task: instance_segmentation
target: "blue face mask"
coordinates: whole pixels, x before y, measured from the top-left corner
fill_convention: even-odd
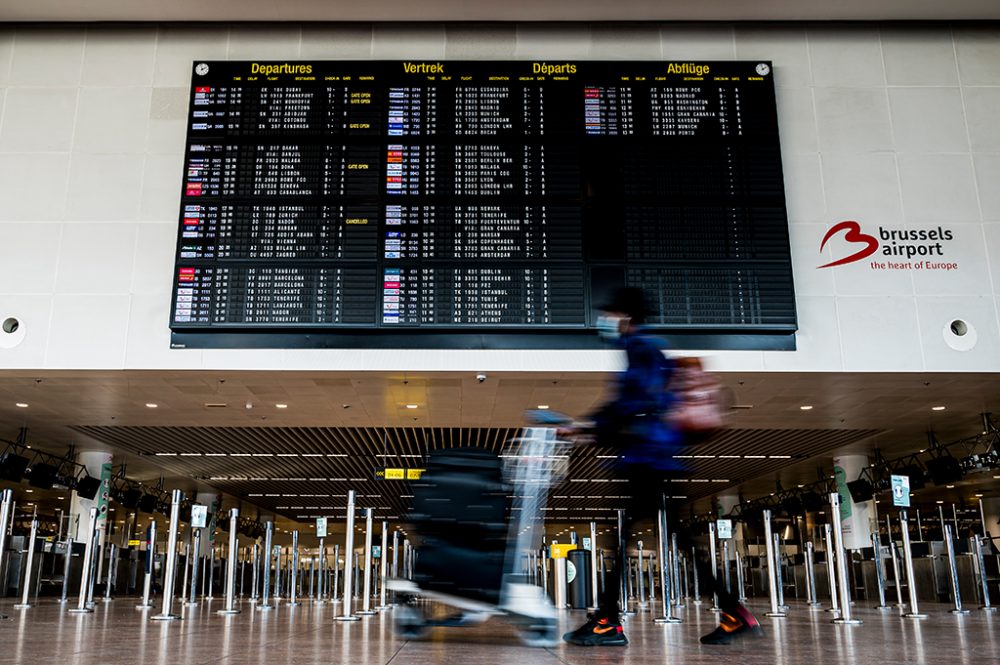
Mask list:
[[[604,339],[610,341],[617,340],[621,337],[620,326],[621,318],[612,316],[598,316],[596,323],[596,328],[599,336]]]

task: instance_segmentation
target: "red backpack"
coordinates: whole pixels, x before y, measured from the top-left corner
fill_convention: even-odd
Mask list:
[[[668,419],[674,427],[683,432],[692,433],[707,433],[723,427],[725,409],[723,397],[723,388],[720,382],[703,369],[700,359],[693,357],[677,359],[675,369],[669,385],[674,397],[674,402],[668,414]]]

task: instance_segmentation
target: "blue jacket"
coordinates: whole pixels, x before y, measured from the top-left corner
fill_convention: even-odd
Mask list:
[[[623,335],[618,344],[626,352],[628,368],[616,378],[615,396],[591,416],[595,424],[597,445],[618,448],[623,457],[622,462],[626,464],[641,464],[664,470],[683,469],[682,461],[672,458],[683,443],[681,433],[670,426],[664,416],[674,401],[668,386],[674,370],[674,361],[663,354],[665,346],[658,338],[640,332]]]

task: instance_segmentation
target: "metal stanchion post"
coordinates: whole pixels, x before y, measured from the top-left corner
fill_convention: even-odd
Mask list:
[[[290,599],[289,606],[296,606],[300,605],[297,599],[298,567],[299,563],[299,557],[298,546],[299,534],[298,530],[294,530],[292,534],[292,562],[290,574]]]
[[[890,517],[886,514],[887,536],[889,545],[896,591],[897,604],[894,606],[900,610],[905,607],[902,596],[902,584],[896,546],[891,534],[891,522]]]
[[[683,576],[684,592],[683,597],[690,600],[689,587],[688,560],[686,556],[682,560],[683,570]]]
[[[190,570],[191,554],[191,549],[189,544],[184,544],[184,551],[185,561],[181,587],[182,591],[182,595],[181,600],[186,605],[188,597],[188,586]]]
[[[245,596],[244,591],[244,586],[246,575],[247,552],[245,548],[243,557],[239,564],[240,568],[239,579],[239,595],[241,599]]]
[[[996,607],[991,605],[987,574],[984,563],[984,559],[982,547],[982,540],[979,536],[974,536],[977,561],[980,579],[982,598],[983,603],[978,609],[989,612],[996,611]],[[979,505],[982,506],[981,500]]]
[[[215,555],[215,548],[214,542],[210,548],[209,561],[207,571],[208,575],[207,590],[207,594],[204,598],[205,600],[210,601],[214,600],[213,594],[214,592]]]
[[[34,560],[35,546],[38,528],[37,509],[36,505],[35,514],[32,519],[28,545],[22,597],[21,603],[14,605],[14,609],[27,609],[32,607],[29,601],[29,598],[32,585],[32,571]]]
[[[651,605],[655,603],[656,598],[655,565],[657,562],[657,556],[652,552],[647,556],[646,569],[645,573],[647,577],[648,598]]]
[[[692,545],[691,550],[692,573],[693,577],[693,603],[698,606],[701,602],[699,584],[699,579],[696,548]]]
[[[677,534],[674,532],[669,534],[671,543],[672,555],[669,560],[671,565],[668,574],[672,574],[671,583],[671,592],[675,607],[684,607],[683,597],[680,591],[680,577],[679,558]]]
[[[3,570],[3,562],[6,551],[7,534],[9,529],[13,511],[13,490],[9,489],[4,489],[0,495],[0,570]]]
[[[812,541],[807,541],[805,545],[805,553],[804,560],[808,602],[808,606],[811,610],[816,611],[823,608],[817,599],[817,594],[814,565],[814,547]]]
[[[738,591],[737,594],[737,599],[741,602],[746,601],[743,565],[743,561],[738,548],[734,546],[735,564]]]
[[[345,568],[342,600],[343,604],[341,616],[337,617],[337,621],[358,621],[359,617],[352,613],[353,605],[352,593],[353,573],[352,560],[354,552],[355,512],[355,493],[353,489],[348,491],[345,554]]]
[[[895,606],[898,609],[902,609],[907,605],[903,602],[902,591],[902,584],[896,543],[890,540],[889,544],[896,591],[896,596],[897,602]]]
[[[333,563],[332,567],[329,567],[329,575],[332,580],[332,584],[331,603],[337,603],[341,602],[339,596],[339,556],[340,548],[339,544],[335,544],[334,549]],[[327,582],[327,589],[331,588],[329,582]]]
[[[262,558],[262,593],[261,602],[256,608],[261,611],[269,611],[274,609],[274,605],[270,604],[271,560],[273,553],[273,521],[267,521],[265,524],[265,543],[262,551],[264,555]]]
[[[387,580],[388,542],[388,521],[382,521],[380,561],[380,603],[378,607],[379,610],[385,610],[388,606],[388,600],[386,584]]]
[[[98,567],[100,560],[99,556],[101,551],[99,544],[102,530],[99,523],[91,536],[95,542],[92,551],[90,573],[87,588],[87,607],[94,610],[94,594],[97,576],[99,572]]]
[[[190,591],[186,605],[193,606],[197,604],[197,589],[200,559],[201,528],[193,529],[193,544],[191,551],[190,558],[192,559],[191,564]]]
[[[251,602],[255,604],[258,600],[259,576],[259,557],[260,544],[255,541],[252,547],[251,575],[252,579]]]
[[[671,604],[672,594],[671,573],[670,568],[667,564],[667,556],[670,540],[669,526],[665,510],[661,508],[658,512],[657,528],[658,532],[658,550],[657,554],[660,560],[660,581],[662,616],[654,619],[655,623],[682,623],[681,619],[673,615]]]
[[[223,609],[218,610],[217,614],[228,615],[238,614],[242,611],[235,607],[236,558],[237,560],[238,538],[237,534],[238,528],[239,508],[231,508],[230,513],[229,540],[228,554],[226,564],[225,605]]]
[[[143,599],[141,604],[136,605],[136,609],[147,609],[153,607],[150,597],[155,562],[156,542],[156,520],[150,522],[147,538],[147,546],[145,556],[143,591]]]
[[[175,489],[172,493],[171,507],[165,568],[163,583],[163,593],[161,613],[152,617],[151,620],[166,621],[181,619],[180,615],[172,614],[172,608],[176,573],[177,553],[177,534],[179,522],[180,504],[182,497],[181,491]]]
[[[978,498],[978,505],[980,517],[982,533],[984,538],[988,536],[989,534],[987,527],[982,498]]]
[[[838,615],[840,611],[837,588],[837,582],[835,562],[835,556],[831,526],[828,524],[824,524],[824,530],[826,563],[831,601],[831,607],[827,610]]]
[[[546,594],[548,591],[548,559],[543,548],[541,555],[541,569],[542,587]],[[601,562],[603,567],[603,552],[602,553]],[[602,581],[603,579],[603,568],[602,569]],[[554,588],[553,590],[553,598],[554,596]]]
[[[620,600],[621,611],[623,615],[629,614],[628,603],[629,596],[628,591],[629,572],[627,546],[627,537],[623,534],[624,526],[624,509],[616,509],[616,534],[618,545],[618,560],[612,563],[619,570],[619,587],[616,591]]]
[[[366,524],[365,531],[365,542],[364,565],[362,573],[364,579],[363,592],[363,608],[358,614],[364,616],[370,616],[377,613],[371,609],[372,556],[373,528],[373,508],[365,508],[365,515]]]
[[[923,535],[920,509],[917,507],[916,512],[917,542],[923,542]],[[943,517],[942,519],[942,532],[943,530]]]
[[[590,611],[594,611],[598,608],[599,602],[598,582],[597,533],[596,521],[590,521],[590,527],[591,549],[590,555],[591,565],[591,585],[592,589]]]
[[[722,542],[722,564],[724,585],[727,592],[731,593],[731,579],[729,565],[729,540],[727,539]]]
[[[910,541],[906,510],[901,510],[899,516],[903,546],[904,551],[903,556],[908,586],[910,612],[903,615],[908,618],[919,619],[926,618],[927,615],[919,613],[913,567],[911,545]]]
[[[710,564],[710,569],[714,578],[717,580],[719,578],[718,571],[716,533],[716,524],[710,521],[709,526]],[[718,605],[718,598],[713,584],[712,599],[712,605],[708,610],[714,612],[720,612],[721,610]]]
[[[841,610],[840,616],[832,620],[833,623],[855,625],[863,622],[859,619],[852,618],[851,609],[851,598],[848,585],[848,579],[847,551],[844,545],[840,508],[841,498],[839,493],[833,492],[829,494],[830,506],[833,518],[833,527],[834,545],[836,549],[838,583],[839,591],[839,598]]]
[[[771,617],[783,617],[787,616],[780,608],[777,585],[775,565],[776,559],[776,553],[773,551],[774,545],[771,522],[771,510],[764,510],[763,515],[765,534],[765,540],[767,567],[768,585],[771,610],[764,615]]]
[[[646,599],[644,578],[643,575],[643,560],[644,562],[643,540],[637,541],[638,549],[637,572],[636,586],[638,595],[638,611],[644,611],[649,607]]]
[[[954,546],[951,527],[947,525],[944,532],[946,549],[948,554],[949,576],[954,605],[950,612],[954,614],[969,614],[969,610],[963,609],[956,564]]]
[[[353,558],[353,582],[354,600],[359,600],[363,588],[362,584],[363,580],[363,572],[361,566],[361,558],[359,553],[355,551]]]
[[[780,538],[778,533],[773,533],[774,547],[774,552],[775,556],[774,567],[777,584],[777,592],[779,607],[782,611],[786,611],[790,608],[784,603],[784,572],[780,546]]]
[[[87,607],[87,598],[91,574],[93,549],[94,545],[94,533],[96,532],[97,512],[97,508],[91,508],[89,527],[87,533],[87,541],[81,574],[81,582],[80,593],[77,607],[68,610],[69,613],[78,614],[90,613],[94,610],[91,608]],[[6,528],[0,533],[5,534]]]
[[[871,535],[873,546],[874,560],[879,597],[879,605],[873,609],[884,610],[891,609],[886,604],[885,579],[883,560],[881,554],[881,546],[877,528]]]
[[[116,568],[115,564],[116,546],[114,543],[110,543],[109,552],[107,574],[105,580],[105,595],[102,602],[110,602],[112,600],[112,588],[114,584]]]
[[[319,604],[325,603],[325,591],[324,587],[326,567],[325,566],[325,558],[326,560],[324,538],[320,538],[318,556],[319,556],[318,567],[317,594],[315,602]]]
[[[276,602],[280,600],[282,595],[282,549],[280,545],[274,545],[275,574],[273,596]]]
[[[69,534],[67,528],[66,540],[64,541],[65,549],[63,568],[62,591],[61,593],[60,604],[64,604],[68,602],[68,590],[72,559],[73,541]]]

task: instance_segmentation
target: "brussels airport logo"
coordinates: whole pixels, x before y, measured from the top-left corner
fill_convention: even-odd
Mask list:
[[[824,251],[828,243],[842,257],[816,267],[820,269],[836,267],[859,262],[874,257],[868,264],[871,270],[942,270],[949,271],[958,269],[958,262],[946,259],[948,244],[955,237],[951,230],[939,227],[932,229],[889,229],[879,226],[874,235],[865,232],[859,222],[847,219],[836,224],[827,231],[820,244],[820,252]]]

